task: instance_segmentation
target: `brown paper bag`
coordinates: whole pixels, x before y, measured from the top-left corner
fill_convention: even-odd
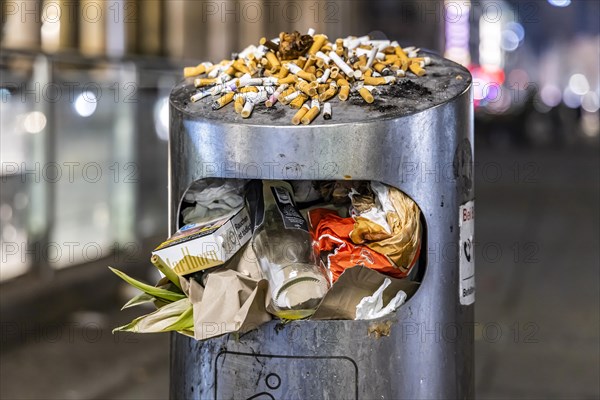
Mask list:
[[[418,283],[407,279],[398,279],[387,276],[365,267],[361,266],[356,266],[345,270],[327,293],[316,311],[310,319],[316,320],[337,319],[347,319],[354,320],[356,316],[356,306],[362,298],[372,295],[379,288],[387,277],[393,282],[386,289],[383,294],[384,304],[387,304],[396,294],[399,290],[403,290],[409,299],[415,293],[419,285]]]
[[[260,325],[271,320],[271,316],[266,310],[268,291],[268,282],[261,278],[260,270],[251,246],[246,245],[223,267],[209,273],[204,288],[196,281],[190,280],[189,293],[193,308],[195,339],[202,340],[232,332],[238,332],[242,333],[254,329]]]

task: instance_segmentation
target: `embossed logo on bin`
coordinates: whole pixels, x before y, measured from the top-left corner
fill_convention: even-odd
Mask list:
[[[215,399],[253,399],[260,400],[277,399],[320,400],[324,398],[358,399],[358,366],[352,358],[341,356],[291,356],[269,355],[222,351],[217,356],[215,360]]]

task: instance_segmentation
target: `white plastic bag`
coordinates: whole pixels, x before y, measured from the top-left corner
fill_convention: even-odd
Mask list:
[[[395,295],[385,307],[383,305],[383,292],[391,283],[390,279],[386,278],[381,286],[376,290],[372,296],[368,296],[363,298],[356,307],[356,320],[367,320],[379,318],[389,314],[397,310],[404,302],[407,296],[405,292],[401,290]]]

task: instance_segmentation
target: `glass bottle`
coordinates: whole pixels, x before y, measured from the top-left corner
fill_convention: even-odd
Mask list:
[[[314,253],[307,223],[294,203],[291,184],[281,181],[262,181],[262,193],[260,193],[260,181],[256,181],[259,186],[254,189],[256,200],[255,199],[254,229],[252,245],[264,276],[268,280],[271,294],[270,312],[283,319],[300,319],[312,315],[322,300],[330,285],[327,273],[317,262]]]

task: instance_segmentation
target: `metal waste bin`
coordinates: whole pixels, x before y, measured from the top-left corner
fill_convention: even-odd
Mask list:
[[[408,194],[421,208],[425,227],[419,267],[422,283],[415,295],[390,316],[371,321],[297,321],[284,324],[275,320],[245,334],[230,334],[200,342],[174,333],[171,340],[170,397],[176,399],[395,399],[473,398],[474,392],[473,349],[474,285],[472,248],[473,199],[473,119],[470,73],[461,66],[432,54],[426,76],[405,78],[395,85],[381,88],[384,93],[370,106],[355,94],[346,102],[333,101],[333,119],[326,121],[320,116],[309,126],[294,126],[289,122],[295,111],[278,103],[272,110],[257,105],[251,118],[244,120],[229,107],[216,111],[210,109],[210,99],[196,103],[188,102],[194,88],[188,80],[175,87],[170,97],[170,229],[176,231],[181,198],[193,181],[209,177],[261,179],[352,180],[377,180],[396,187]]]

